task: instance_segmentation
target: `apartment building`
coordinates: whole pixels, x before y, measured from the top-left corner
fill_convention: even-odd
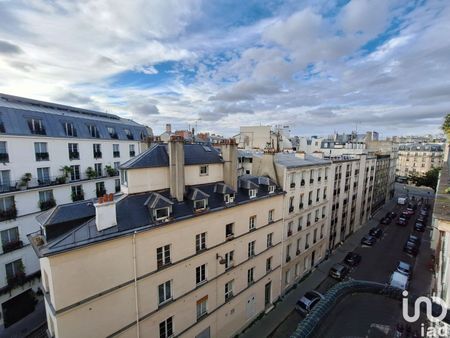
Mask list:
[[[344,242],[348,237],[368,220],[371,214],[372,202],[372,198],[375,184],[376,162],[376,157],[365,155],[354,156],[340,156],[328,157],[331,161],[331,183],[330,194],[332,194],[331,201],[329,240],[328,248],[331,251],[338,247],[340,243]]]
[[[398,161],[396,169],[396,175],[402,177],[407,177],[408,175],[415,174],[421,175],[433,168],[441,168],[443,164],[444,154],[444,146],[441,144],[424,144],[414,143],[412,144],[407,144],[399,145],[398,157]]]
[[[283,192],[270,178],[250,175],[237,176],[237,149],[233,140],[222,143],[220,150],[199,144],[185,144],[180,138],[172,137],[168,144],[154,144],[146,151],[121,166],[122,196],[104,196],[96,203],[82,201],[56,207],[51,213],[39,217],[43,230],[29,236],[40,260],[49,332],[54,337],[105,337],[110,336],[133,337],[230,337],[237,333],[263,311],[269,309],[280,294],[283,202]]]
[[[323,260],[327,253],[330,221],[329,212],[330,208],[331,166],[331,161],[300,153],[279,153],[274,156],[275,166],[280,184],[286,192],[284,200],[283,247],[282,260],[282,286],[284,292],[293,286],[315,266]]]
[[[143,145],[141,141],[149,135],[150,130],[132,121],[114,115],[7,95],[0,94],[0,229],[2,244],[0,256],[0,300],[1,306],[0,323],[7,327],[34,309],[34,299],[39,286],[40,264],[25,235],[40,229],[36,215],[57,205],[82,200],[87,200],[109,193],[120,192],[120,180],[118,174],[119,165],[140,153]]]

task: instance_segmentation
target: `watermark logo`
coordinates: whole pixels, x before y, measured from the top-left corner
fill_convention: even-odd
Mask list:
[[[421,303],[424,303],[426,308],[426,316],[430,322],[440,322],[446,317],[447,313],[447,306],[445,302],[441,298],[432,296],[430,298],[422,296],[417,298],[414,304],[414,311],[411,317],[409,314],[408,303],[408,293],[405,289],[402,294],[403,295],[402,306],[402,313],[404,320],[410,323],[414,323],[419,319],[420,315],[420,309]],[[440,315],[435,317],[432,313],[432,304],[433,302],[441,306],[442,311]]]

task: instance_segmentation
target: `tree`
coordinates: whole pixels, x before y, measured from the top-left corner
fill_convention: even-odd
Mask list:
[[[449,136],[450,136],[450,114],[447,114],[444,120],[444,122],[442,126],[442,130]]]
[[[414,173],[408,176],[408,180],[417,186],[426,186],[436,190],[439,176],[439,173],[440,169],[438,168],[432,168],[424,174],[423,175],[419,175]]]

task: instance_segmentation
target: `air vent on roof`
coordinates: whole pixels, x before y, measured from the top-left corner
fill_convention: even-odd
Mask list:
[[[202,146],[206,152],[211,152],[211,151],[210,147],[206,146]]]

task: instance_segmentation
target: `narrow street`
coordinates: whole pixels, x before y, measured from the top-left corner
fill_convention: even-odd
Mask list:
[[[411,216],[406,227],[395,224],[399,214],[407,207],[392,203],[391,211],[397,212],[397,217],[388,225],[379,225],[383,230],[383,235],[373,247],[359,246],[353,251],[361,255],[362,260],[359,266],[352,268],[347,278],[373,281],[383,283],[388,283],[391,274],[395,269],[398,262],[403,261],[413,265],[413,275],[409,288],[409,293],[417,295],[428,295],[431,281],[431,271],[429,271],[429,264],[431,260],[430,239],[429,235],[431,216],[429,215],[427,222],[428,229],[422,234],[413,230],[419,207],[415,215]],[[402,318],[400,302],[379,296],[362,294],[347,297],[330,313],[325,322],[321,323],[317,337],[389,337],[388,332],[399,323],[406,326]],[[289,337],[303,317],[294,309],[269,337]],[[420,237],[422,241],[418,257],[413,257],[403,252],[403,247],[410,233]],[[315,289],[323,294],[338,282],[332,278],[327,276]],[[429,196],[426,190],[408,187],[409,196],[416,196],[419,200],[422,196],[425,201]],[[397,195],[403,195],[406,188],[401,185],[397,185]],[[385,209],[376,216],[378,222],[386,213]],[[417,331],[420,327],[418,323],[410,328]],[[363,230],[368,233],[369,228]]]

